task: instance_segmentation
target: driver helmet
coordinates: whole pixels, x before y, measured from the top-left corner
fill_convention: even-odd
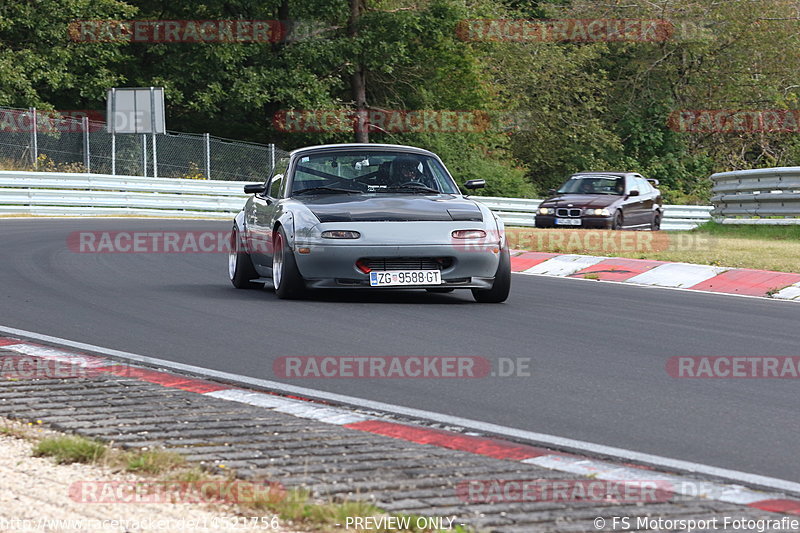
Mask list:
[[[401,182],[418,181],[421,179],[422,175],[419,170],[419,166],[420,162],[415,157],[403,156],[396,159],[394,163],[396,171],[395,174],[396,179]]]

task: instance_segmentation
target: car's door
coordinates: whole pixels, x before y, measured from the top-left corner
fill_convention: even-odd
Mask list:
[[[639,184],[642,212],[642,220],[639,224],[648,224],[652,223],[653,214],[655,207],[655,192],[651,185],[642,176],[637,176],[635,181]]]
[[[264,193],[255,195],[253,200],[254,210],[253,220],[251,221],[249,234],[252,258],[257,267],[268,270],[272,268],[272,230],[279,201],[283,198],[286,172],[289,160],[288,158],[282,158],[277,161],[272,177],[267,183]]]
[[[639,225],[642,217],[641,210],[639,186],[633,176],[626,176],[625,196],[622,203],[622,209],[625,227]]]

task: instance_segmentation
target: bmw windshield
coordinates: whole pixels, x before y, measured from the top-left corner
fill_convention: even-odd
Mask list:
[[[624,193],[625,187],[624,178],[612,176],[572,176],[562,187],[558,189],[557,193],[562,194],[597,194],[620,195]]]
[[[294,171],[290,196],[308,194],[459,194],[459,190],[446,170],[436,158],[421,154],[398,152],[361,152],[337,151],[304,155],[299,158]]]

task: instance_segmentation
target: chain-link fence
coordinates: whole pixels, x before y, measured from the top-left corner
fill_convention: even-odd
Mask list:
[[[0,108],[0,169],[101,173],[101,174],[241,181],[261,181],[270,173],[276,159],[288,154],[271,144],[265,145],[219,138],[206,134],[193,134],[170,132],[153,136],[148,134],[112,134],[107,132],[105,121],[90,120],[88,113],[73,112],[65,113],[6,108]]]

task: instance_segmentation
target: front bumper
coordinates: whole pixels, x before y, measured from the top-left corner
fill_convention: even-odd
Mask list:
[[[581,217],[577,217],[581,221],[581,225],[556,225],[555,220],[557,217],[553,215],[535,215],[535,227],[540,228],[582,229],[610,229],[613,224],[613,216],[605,217],[601,216]]]
[[[356,261],[363,258],[374,258],[445,257],[452,258],[452,263],[441,270],[442,285],[383,287],[392,289],[423,288],[473,288],[486,289],[491,288],[499,265],[500,252],[495,252],[491,249],[472,250],[451,245],[414,245],[392,246],[330,245],[309,245],[310,253],[295,253],[296,262],[300,273],[309,288],[369,288],[369,274],[362,271],[356,266]]]

